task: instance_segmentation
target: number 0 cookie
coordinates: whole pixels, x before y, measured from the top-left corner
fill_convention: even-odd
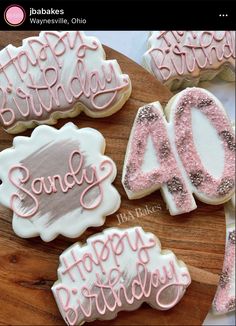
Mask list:
[[[24,40],[22,46],[16,48],[10,44],[0,52],[0,124],[10,133],[18,133],[28,128],[32,128],[39,124],[55,124],[58,118],[74,117],[82,111],[92,117],[103,117],[108,116],[119,110],[130,96],[131,90],[131,85],[128,75],[123,75],[116,60],[105,60],[105,53],[99,40],[93,37],[87,37],[83,32],[73,31],[56,32],[52,31],[44,31],[37,37],[31,37]]]
[[[105,141],[102,135],[94,129],[88,128],[78,129],[73,123],[68,123],[59,130],[48,126],[40,126],[35,129],[30,137],[16,137],[13,142],[13,147],[0,152],[0,178],[2,182],[0,186],[0,203],[13,210],[13,229],[18,236],[27,238],[39,235],[45,241],[50,241],[60,234],[72,238],[78,236],[91,226],[99,226],[103,224],[106,216],[116,211],[120,205],[120,196],[112,184],[116,174],[116,166],[110,158],[103,155],[105,148]]]

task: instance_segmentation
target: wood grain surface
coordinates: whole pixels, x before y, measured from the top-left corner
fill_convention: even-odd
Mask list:
[[[131,97],[121,110],[111,117],[100,119],[93,119],[82,114],[72,120],[78,127],[90,127],[95,128],[103,134],[107,142],[106,155],[110,156],[117,164],[118,174],[114,184],[122,196],[122,203],[118,212],[108,217],[105,224],[98,228],[89,228],[78,240],[85,242],[87,237],[108,227],[117,227],[126,228],[132,226],[140,225],[147,231],[153,232],[160,239],[163,248],[173,250],[179,259],[183,260],[190,266],[190,270],[193,280],[182,300],[173,309],[164,312],[156,311],[144,303],[140,309],[133,312],[120,312],[116,319],[107,322],[95,321],[90,325],[201,325],[210,307],[215,292],[219,274],[221,270],[224,256],[225,222],[223,206],[212,206],[197,202],[198,208],[191,213],[174,217],[170,216],[158,191],[140,200],[129,201],[121,184],[121,176],[125,152],[132,124],[138,108],[147,103],[158,100],[164,104],[171,97],[171,93],[152,76],[141,67],[126,57],[111,49],[105,47],[107,58],[117,59],[124,73],[129,74],[132,82],[133,89]],[[12,212],[0,205],[0,325],[57,325],[64,324],[50,289],[57,277],[58,260],[60,253],[77,240],[60,237],[49,243],[45,243],[39,238],[25,240],[15,236],[12,227]],[[16,46],[20,46],[22,38],[39,34],[35,32],[13,31],[15,32],[0,32],[0,49],[11,43]],[[0,150],[11,147],[13,136],[0,129]],[[161,209],[151,215],[144,211],[146,206],[151,208],[158,204]],[[70,120],[62,119],[55,127],[59,128]],[[123,223],[119,224],[118,214],[123,214]],[[33,130],[21,134],[29,136]],[[136,209],[143,214],[136,214]],[[132,215],[136,218],[128,220]]]

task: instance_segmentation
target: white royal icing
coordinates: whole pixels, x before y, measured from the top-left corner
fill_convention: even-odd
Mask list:
[[[39,124],[55,124],[57,119],[76,116],[82,111],[93,117],[102,117],[111,115],[122,107],[130,95],[131,91],[131,85],[129,77],[123,74],[116,60],[105,60],[106,56],[100,41],[96,38],[86,36],[83,32],[75,31],[65,31],[61,32],[51,31],[43,31],[37,36],[24,39],[21,47],[15,47],[10,44],[0,52],[0,123],[8,132],[17,133],[27,128],[31,128]]]
[[[234,195],[235,187],[235,136],[229,119],[221,102],[212,93],[200,88],[188,88],[173,97],[165,107],[165,115],[159,102],[155,102],[140,108],[135,119],[128,143],[123,171],[122,182],[129,199],[141,198],[161,188],[163,196],[166,202],[171,215],[175,215],[188,212],[196,208],[196,204],[193,194],[201,201],[211,204],[220,204],[226,202]]]
[[[53,284],[52,291],[63,318],[68,325],[81,325],[86,322],[98,319],[109,320],[115,318],[118,312],[122,310],[134,311],[145,301],[157,310],[166,310],[175,306],[180,300],[184,294],[186,289],[191,282],[191,277],[185,264],[176,258],[173,252],[166,250],[162,250],[159,240],[151,233],[147,233],[140,227],[125,229],[109,228],[99,234],[89,237],[85,245],[76,243],[62,253],[60,257],[60,264],[58,270],[58,281]]]
[[[206,80],[211,79],[218,74],[223,79],[231,81],[235,80],[235,31],[153,31],[148,40],[148,49],[143,58],[145,67],[159,80],[175,90],[181,86],[181,81],[185,81],[186,85],[191,86],[197,85],[200,80]]]
[[[103,155],[105,150],[105,140],[99,132],[91,128],[78,129],[72,122],[58,130],[48,126],[40,126],[35,129],[30,137],[16,137],[13,142],[13,147],[0,152],[0,178],[2,182],[0,186],[0,203],[13,210],[13,228],[16,234],[22,237],[33,237],[39,235],[45,241],[50,241],[60,234],[70,237],[77,237],[90,226],[99,226],[103,224],[106,216],[116,211],[120,205],[120,198],[119,194],[112,184],[116,176],[116,166],[110,158]]]

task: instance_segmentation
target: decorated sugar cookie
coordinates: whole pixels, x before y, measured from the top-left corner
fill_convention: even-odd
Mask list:
[[[222,272],[220,278],[219,285],[213,303],[213,312],[216,314],[223,314],[235,310],[235,304],[236,300],[235,295],[235,234],[235,224],[229,228],[227,235],[227,242],[226,246],[224,263]]]
[[[153,31],[148,41],[148,50],[144,55],[144,65],[155,77],[172,89],[177,89],[180,87],[192,86],[197,85],[200,80],[210,80],[217,75],[226,80],[231,81],[235,81],[235,31]]]
[[[116,60],[105,60],[105,53],[99,40],[93,37],[87,37],[83,32],[73,31],[58,32],[54,31],[43,31],[36,37],[31,37],[24,40],[22,46],[17,48],[10,45],[0,51],[0,124],[10,133],[18,133],[28,128],[32,128],[39,124],[55,124],[58,118],[74,117],[82,111],[92,117],[103,117],[108,116],[119,110],[130,96],[131,90],[131,85],[128,75],[123,75]]]
[[[97,319],[108,320],[115,318],[118,312],[123,310],[132,311],[138,308],[143,302],[147,302],[152,307],[159,310],[166,310],[175,306],[181,299],[191,281],[190,275],[186,266],[183,262],[177,259],[173,252],[166,250],[161,250],[160,242],[153,234],[144,232],[140,226],[135,228],[123,229],[111,228],[104,231],[87,239],[87,243],[83,246],[78,243],[73,245],[62,253],[60,257],[60,265],[58,271],[58,281],[53,285],[52,290],[63,319],[69,325],[81,325],[85,322],[93,321]]]
[[[105,141],[102,135],[94,129],[88,128],[78,129],[73,123],[68,123],[59,130],[48,126],[40,126],[35,129],[30,137],[16,137],[13,142],[13,147],[0,152],[0,178],[2,182],[0,186],[0,203],[13,210],[13,228],[16,234],[23,238],[33,237],[38,235],[45,241],[53,240],[59,234],[69,237],[77,237],[91,226],[99,226],[103,224],[106,216],[116,211],[120,205],[120,196],[112,184],[116,174],[116,166],[110,158],[103,155],[105,148]]]
[[[212,93],[200,88],[189,88],[179,93],[170,100],[165,109],[165,116],[159,102],[149,104],[139,109],[131,133],[126,154],[123,171],[122,182],[127,194],[130,199],[142,198],[160,188],[171,215],[175,215],[192,211],[197,207],[193,194],[201,201],[211,204],[220,204],[228,201],[233,195],[235,191],[235,136],[230,122],[220,101]]]
[[[231,311],[235,310],[235,195],[229,202],[225,204],[225,213],[227,228],[226,240],[225,255],[223,267],[220,277],[218,288],[212,305],[214,314],[224,314]]]

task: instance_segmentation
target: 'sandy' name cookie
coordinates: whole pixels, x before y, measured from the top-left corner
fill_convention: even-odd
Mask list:
[[[235,31],[153,31],[148,41],[148,50],[144,55],[144,65],[155,77],[172,89],[177,89],[181,87],[192,86],[196,86],[200,80],[210,80],[218,75],[223,79],[230,81],[235,81]]]
[[[23,238],[33,237],[39,235],[45,241],[50,241],[60,234],[69,237],[77,237],[91,226],[99,226],[103,224],[106,216],[116,211],[120,205],[120,196],[112,184],[116,176],[116,166],[110,158],[103,155],[105,150],[105,140],[99,132],[91,128],[78,129],[74,124],[68,123],[59,130],[48,126],[40,126],[35,129],[30,137],[16,137],[13,142],[13,147],[0,152],[0,179],[2,183],[0,187],[0,203],[13,210],[13,228],[16,234]]]
[[[22,46],[17,48],[10,45],[0,51],[0,124],[10,133],[18,133],[28,128],[32,128],[39,124],[55,124],[59,118],[74,117],[82,111],[92,117],[103,117],[108,116],[119,110],[130,96],[131,90],[131,85],[128,75],[123,75],[116,60],[105,60],[105,53],[100,42],[97,38],[85,36],[84,32],[74,31],[65,31],[61,32],[51,31],[43,31],[36,37],[31,37],[24,40]]]
[[[171,98],[165,109],[166,120],[162,108],[159,102],[149,104],[139,109],[130,135],[123,170],[122,182],[127,194],[130,199],[142,198],[160,188],[171,215],[175,215],[188,212],[196,208],[196,203],[193,194],[201,201],[211,204],[220,204],[228,201],[233,195],[235,191],[235,135],[230,121],[225,112],[223,105],[212,93],[200,88],[188,88]]]
[[[175,306],[183,296],[191,280],[187,267],[183,262],[177,259],[173,252],[166,250],[161,250],[160,242],[153,234],[144,232],[141,226],[127,229],[110,228],[99,234],[89,237],[85,245],[75,244],[63,252],[60,257],[60,265],[58,271],[58,281],[53,285],[52,290],[62,316],[68,325],[81,325],[85,322],[93,321],[97,319],[108,320],[115,318],[118,312],[123,310],[132,311],[140,307],[143,302],[147,302],[152,307],[159,310],[166,310]]]

